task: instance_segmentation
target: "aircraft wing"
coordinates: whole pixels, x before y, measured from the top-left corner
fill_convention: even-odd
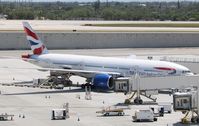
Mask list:
[[[107,74],[111,75],[120,76],[121,74],[122,73],[114,72],[110,72],[96,71],[82,70],[67,69],[63,69],[51,68],[40,68],[36,70],[43,71],[48,71],[60,73],[70,73],[76,75],[91,74]]]
[[[118,77],[118,76],[122,76],[122,74],[117,72],[111,72],[95,71],[81,70],[67,69],[51,68],[22,68],[12,67],[2,66],[4,67],[0,67],[0,69],[13,69],[24,70],[22,69],[29,70],[36,70],[40,71],[45,72],[49,71],[53,73],[50,73],[56,75],[66,74],[77,75],[82,77],[91,78],[96,74],[107,74]]]
[[[110,72],[96,71],[88,70],[74,69],[70,69],[73,68],[69,65],[61,65],[60,68],[54,68],[53,65],[49,67],[45,68],[42,65],[43,62],[39,62],[42,64],[40,65],[42,66],[38,65],[38,61],[30,59],[23,59],[24,61],[28,61],[28,62],[38,66],[40,66],[40,67],[32,68],[23,68],[6,66],[0,67],[0,68],[5,69],[26,69],[35,70],[44,71],[42,72],[48,71],[59,74],[69,74],[67,73],[74,75],[78,75],[84,77],[93,77],[93,75],[98,74],[107,74],[115,76],[121,76],[121,73],[117,72]],[[11,57],[0,57],[1,58],[12,59]]]

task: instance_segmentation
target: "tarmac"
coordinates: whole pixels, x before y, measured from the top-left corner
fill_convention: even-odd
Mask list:
[[[185,116],[180,112],[174,112],[174,111],[170,114],[165,114],[164,117],[158,117],[158,122],[143,122],[139,123],[132,120],[132,116],[135,110],[140,109],[148,108],[152,104],[136,105],[133,104],[129,105],[124,105],[123,102],[129,96],[126,96],[122,93],[113,93],[91,92],[92,100],[85,100],[85,92],[80,91],[75,88],[71,88],[67,87],[63,90],[53,89],[42,89],[38,88],[24,87],[6,86],[0,85],[0,89],[1,93],[0,98],[0,113],[14,114],[14,119],[11,121],[1,121],[0,126],[33,126],[37,125],[42,126],[63,126],[67,125],[74,126],[86,126],[90,125],[101,126],[133,126],[131,125],[138,126],[142,125],[145,126],[182,126],[180,120]],[[46,72],[37,71],[37,67],[24,61],[20,59],[20,55],[24,52],[30,52],[25,50],[20,51],[0,51],[0,83],[9,83],[25,81],[30,81],[34,78],[44,78],[50,73]],[[80,50],[50,50],[51,52],[58,53],[80,54],[83,55],[111,56],[120,57],[126,57],[130,55],[128,54],[133,54],[140,58],[146,58],[148,55],[153,56],[160,56],[165,55],[169,56],[176,55],[186,56],[184,55],[197,56],[199,53],[199,48],[157,48],[155,49],[114,49]],[[62,108],[64,103],[69,103],[69,112],[70,118],[63,120],[51,120],[51,110],[57,108]],[[110,106],[116,106],[120,108],[124,108],[125,116],[115,116],[105,117],[100,115],[95,112],[105,107]],[[157,102],[172,102],[172,96],[161,94],[157,96]],[[73,77],[74,83],[78,82],[83,84],[84,79],[75,76]],[[143,98],[145,102],[152,103],[145,99]],[[77,98],[77,95],[80,95],[80,99]]]
[[[189,27],[173,27],[175,28],[169,27],[122,27],[109,27],[89,26],[89,24],[125,24],[134,23],[139,24],[150,23],[154,24],[160,23],[158,24],[165,23],[171,23],[176,24],[174,23],[183,24],[188,24],[186,23],[195,24],[199,24],[199,22],[182,22],[162,21],[91,21],[87,20],[83,21],[73,20],[58,20],[60,21],[52,20],[26,20],[0,20],[0,32],[21,32],[23,31],[23,27],[21,27],[23,21],[28,21],[35,30],[43,32],[58,32],[56,31],[63,32],[70,32],[76,30],[74,31],[81,32],[198,32],[199,30],[199,28]],[[84,25],[87,24],[87,26]]]

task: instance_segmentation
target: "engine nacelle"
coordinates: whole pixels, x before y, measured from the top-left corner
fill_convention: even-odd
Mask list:
[[[96,74],[94,78],[93,79],[93,84],[95,88],[103,90],[112,90],[114,88],[114,84],[113,77],[107,74]]]

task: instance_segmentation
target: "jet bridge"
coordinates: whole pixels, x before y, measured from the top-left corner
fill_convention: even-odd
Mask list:
[[[188,76],[175,76],[159,77],[150,77],[140,78],[140,90],[144,90],[157,89],[163,89],[178,88],[192,86],[198,86],[199,82],[199,75],[192,75]],[[136,85],[133,84],[132,87],[132,89],[136,89]]]
[[[196,88],[192,88],[192,90],[184,91],[177,92],[173,94],[173,107],[175,111],[180,111],[186,114],[185,115],[182,119],[182,123],[198,123],[199,125],[199,100],[198,87],[194,87]]]
[[[198,86],[199,82],[199,75],[194,75],[190,76],[176,76],[158,77],[145,77],[143,78],[139,77],[139,81],[136,82],[139,83],[139,89],[142,90],[151,90],[158,89],[156,90],[163,89],[180,88],[184,87],[193,86]],[[118,78],[114,81],[115,85],[114,88],[116,92],[125,92],[134,91],[138,88],[136,84],[135,78],[133,75],[132,77],[126,78]]]
[[[119,78],[115,80],[115,92],[123,92],[126,94],[131,94],[131,96],[125,102],[129,103],[131,99],[135,96],[137,97],[134,99],[134,103],[137,103],[142,104],[143,102],[140,97],[140,95],[144,96],[156,102],[156,98],[152,96],[154,95],[158,95],[158,91],[164,89],[177,89],[190,86],[198,86],[199,77],[198,75],[186,76],[175,76],[157,77],[142,77],[142,78],[138,76],[136,77],[133,75],[132,77],[126,78]]]

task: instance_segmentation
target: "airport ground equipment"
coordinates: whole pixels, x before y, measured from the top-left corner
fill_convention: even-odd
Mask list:
[[[153,121],[151,122],[156,121],[158,120],[156,119],[158,118],[154,117],[154,114],[152,110],[150,109],[145,109],[141,110],[136,110],[134,116],[132,116],[133,120],[133,121],[137,122],[148,121]]]
[[[134,93],[131,98],[133,98],[133,95],[134,97],[136,93],[136,96],[134,100],[134,103],[137,104],[143,104],[143,99],[142,101],[140,94],[141,96],[140,87],[140,81],[139,70],[138,72],[139,68],[137,67],[136,66],[134,78],[136,80],[134,80],[136,87],[136,91],[134,91]],[[131,84],[133,84],[132,82]]]
[[[150,106],[149,108],[153,111],[154,115],[154,117],[163,117],[164,115],[164,107],[162,106]]]
[[[199,123],[199,119],[197,113],[193,111],[187,111],[186,110],[185,115],[181,120],[182,123],[184,124],[195,123]]]
[[[54,72],[50,72],[50,76],[46,79],[33,79],[33,85],[37,86],[38,87],[44,88],[48,88],[63,89],[65,87],[70,86],[72,85],[72,81],[69,79],[70,75],[67,75],[59,73]]]
[[[177,111],[187,111],[196,110],[197,108],[197,91],[193,91],[189,92],[177,92],[173,94],[173,98],[174,110]]]
[[[68,118],[67,117],[67,113],[66,109],[53,109],[51,113],[51,120],[60,120]]]
[[[173,107],[175,111],[181,111],[186,114],[185,115],[182,119],[182,123],[199,123],[199,111],[198,113],[199,106],[198,93],[198,89],[192,90],[191,90],[187,92],[186,91],[184,92],[176,92],[173,96],[173,101],[174,105]]]
[[[199,75],[189,75],[187,76],[166,76],[164,77],[160,76],[148,77],[144,77],[140,78],[140,90],[146,90],[155,89],[159,90],[166,89],[178,89],[182,87],[194,86],[198,86]],[[135,89],[136,87],[136,85],[131,85],[133,86],[132,89]]]
[[[122,92],[126,93],[130,91],[130,83],[129,85],[130,78],[126,77],[127,78],[122,77],[120,78],[118,78],[114,80],[114,85],[115,83],[114,87],[114,91],[117,92]]]
[[[4,121],[13,120],[14,115],[10,115],[6,113],[5,114],[1,114],[0,117],[0,121]]]
[[[131,70],[134,71],[134,75],[133,73],[132,76],[127,78],[128,77],[124,78],[118,78],[115,80],[114,81],[114,91],[117,92],[124,92],[124,93],[129,95],[129,99],[128,97],[125,101],[125,104],[130,104],[132,99],[134,98],[134,103],[137,104],[143,104],[143,100],[141,99],[141,95],[156,102],[156,98],[153,98],[152,95],[156,95],[158,94],[158,90],[154,89],[153,91],[153,89],[147,90],[141,90],[140,87],[140,76],[138,71],[137,69],[139,68],[134,69],[136,70]]]
[[[64,89],[64,85],[63,84],[59,84],[55,86],[54,85],[54,89]]]
[[[172,107],[171,103],[158,103],[158,105],[163,107],[164,109],[164,113],[171,113],[172,111]]]
[[[85,99],[88,100],[92,100],[91,93],[91,86],[85,86]]]
[[[66,118],[67,118],[71,117],[69,115],[69,103],[65,103],[64,102],[63,107],[66,111]]]
[[[129,101],[135,97],[137,97],[137,94],[133,91],[137,91],[138,88],[140,92],[140,95],[144,96],[150,99],[155,102],[156,102],[156,98],[153,96],[158,94],[157,90],[170,89],[177,89],[182,87],[186,87],[191,85],[192,86],[198,86],[199,75],[191,75],[189,76],[169,76],[161,77],[157,76],[151,77],[145,77],[139,78],[139,80],[138,82],[140,83],[139,86],[137,86],[134,76],[130,77],[129,80],[129,86],[130,86],[125,94],[128,94],[129,96],[129,98],[125,100],[125,103],[132,103]],[[149,94],[150,93],[152,94]]]
[[[105,116],[123,116],[125,114],[123,109],[122,108],[110,107],[112,106],[105,108],[102,109],[102,110],[95,112],[98,113],[99,113]]]

